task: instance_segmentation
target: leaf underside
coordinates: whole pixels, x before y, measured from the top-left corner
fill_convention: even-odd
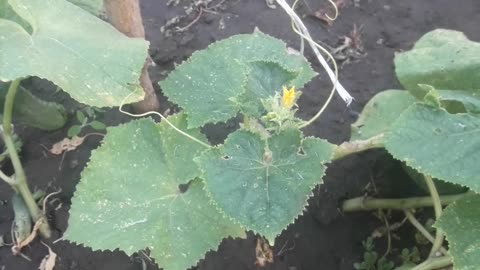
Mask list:
[[[303,139],[299,130],[287,129],[265,141],[259,135],[245,130],[239,130],[229,135],[224,145],[207,151],[197,159],[204,173],[207,190],[218,206],[223,212],[248,229],[265,236],[272,246],[276,236],[291,223],[303,211],[314,186],[320,183],[325,171],[324,163],[329,162],[332,156],[332,145],[323,140],[312,138]]]
[[[160,266],[167,270],[187,269],[198,262],[207,251],[217,248],[222,239],[230,236],[235,237],[244,236],[244,231],[222,215],[212,203],[203,188],[203,182],[197,178],[200,169],[191,161],[193,157],[203,150],[202,146],[181,136],[163,123],[158,125],[148,119],[141,119],[118,127],[108,128],[108,132],[101,147],[93,152],[89,166],[83,171],[81,180],[74,195],[70,212],[69,226],[65,234],[67,240],[85,244],[95,249],[112,250],[119,248],[129,254],[149,247],[152,256]],[[169,118],[175,125],[182,129],[186,127],[185,115],[177,115]],[[198,130],[187,130],[191,135],[203,139]]]
[[[258,114],[262,110],[261,103],[257,101],[266,95],[273,96],[283,83],[300,88],[313,77],[315,73],[303,56],[288,51],[285,44],[281,41],[264,34],[256,30],[253,34],[243,34],[234,36],[210,45],[207,49],[194,53],[188,60],[177,67],[160,85],[166,96],[185,110],[188,116],[188,124],[189,128],[202,126],[208,123],[224,122],[233,117],[241,110],[247,114]],[[252,95],[256,98],[257,102],[244,104]],[[261,89],[252,89],[260,86]]]
[[[476,192],[480,192],[480,151],[480,118],[467,114],[451,114],[440,108],[435,108],[422,104],[415,104],[408,108],[391,127],[391,133],[386,137],[385,147],[394,157],[405,162],[420,172],[445,181],[471,188]]]
[[[0,76],[0,80],[9,81],[28,76],[37,76],[51,81],[68,93],[79,102],[98,107],[117,106],[132,92],[139,89],[139,78],[147,54],[148,42],[140,39],[129,39],[107,23],[76,6],[64,0],[7,0],[15,13],[30,25],[32,29],[31,34],[15,21],[0,18]],[[138,91],[131,96],[128,102],[139,101],[142,97],[142,91]]]
[[[416,43],[412,50],[406,52],[400,53],[395,56],[395,68],[397,77],[404,87],[417,97],[422,98],[425,93],[418,84],[428,84],[438,89],[461,90],[471,90],[480,89],[480,57],[480,43],[468,40],[463,33],[456,31],[441,29],[437,29],[426,34]]]
[[[446,233],[446,236],[449,243],[449,252],[453,259],[454,269],[457,270],[475,270],[479,268],[480,262],[480,195],[473,195],[461,199],[448,206],[444,211],[440,219],[436,222],[435,227],[439,228]]]

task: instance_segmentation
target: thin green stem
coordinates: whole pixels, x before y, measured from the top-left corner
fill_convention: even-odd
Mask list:
[[[425,175],[424,178],[425,181],[431,196],[433,202],[433,206],[435,214],[436,219],[437,221],[440,217],[442,213],[442,205],[440,197],[432,178],[429,176]],[[444,236],[443,232],[439,229],[437,229],[435,239],[430,253],[430,257],[434,256],[438,249],[442,246],[444,238]]]
[[[380,134],[365,140],[360,140],[345,142],[336,147],[333,159],[336,160],[352,154],[361,152],[369,149],[378,148],[383,148],[383,140],[384,134]]]
[[[397,199],[370,198],[368,197],[359,197],[347,200],[343,202],[342,209],[344,212],[363,211],[369,211],[379,209],[385,209],[402,210],[426,207],[430,207],[433,206],[432,198],[428,196],[422,197],[416,197]],[[446,195],[440,196],[440,201],[442,205],[447,205],[472,193],[470,192],[460,194],[452,195]]]
[[[418,221],[410,210],[405,210],[404,212],[406,216],[409,221],[425,238],[432,243],[434,243],[434,238],[422,224]],[[446,249],[444,247],[440,247],[440,253],[441,251],[443,255],[447,255],[448,254]]]
[[[448,266],[452,264],[452,258],[449,256],[444,256],[440,257],[432,258],[427,259],[427,260],[411,269],[412,270],[431,270],[443,268]]]
[[[34,222],[41,220],[42,224],[39,229],[41,234],[46,238],[50,237],[51,233],[50,229],[42,212],[37,205],[27,184],[25,174],[12,137],[12,133],[11,122],[15,97],[21,80],[17,79],[12,82],[9,87],[4,104],[3,127],[3,139],[12,163],[15,173],[12,183],[12,186],[16,192],[20,193],[25,203]]]

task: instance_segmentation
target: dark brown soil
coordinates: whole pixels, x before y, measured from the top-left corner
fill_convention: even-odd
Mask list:
[[[303,14],[313,37],[332,46],[339,46],[342,36],[353,30],[353,25],[362,26],[362,40],[367,56],[345,65],[340,72],[340,78],[345,87],[356,99],[348,109],[337,96],[321,118],[305,130],[306,134],[322,137],[333,143],[339,143],[348,139],[350,126],[365,103],[376,93],[385,89],[401,87],[395,78],[392,61],[395,52],[410,48],[421,35],[436,28],[448,28],[465,32],[472,40],[479,40],[480,4],[479,0],[423,0],[386,1],[358,0],[354,6],[353,0],[344,0],[346,6],[341,8],[339,18],[329,27],[311,15],[321,7],[328,5],[326,0],[300,0],[299,13]],[[330,166],[323,185],[315,191],[307,211],[278,237],[274,251],[274,263],[265,268],[295,270],[324,269],[328,270],[353,269],[353,263],[361,260],[363,252],[361,243],[381,222],[370,213],[342,214],[337,208],[343,199],[363,194],[366,186],[373,178],[380,193],[399,196],[404,176],[383,152],[369,152],[345,159]],[[269,9],[263,0],[226,0],[216,14],[206,13],[186,31],[169,37],[162,35],[160,28],[168,20],[183,13],[182,5],[191,1],[180,1],[180,7],[167,8],[164,0],[141,0],[148,39],[151,43],[151,55],[157,66],[151,69],[152,78],[156,81],[160,80],[178,63],[187,58],[193,51],[204,48],[210,43],[238,33],[250,33],[256,27],[266,33],[284,40],[292,47],[298,47],[298,39],[292,31],[287,16],[279,9]],[[53,156],[45,150],[65,136],[68,127],[60,131],[47,133],[27,128],[18,129],[24,143],[22,158],[31,187],[50,190],[62,189],[60,209],[49,213],[54,231],[54,239],[60,237],[67,226],[70,200],[81,172],[90,155],[90,151],[98,146],[100,138],[89,137],[84,144],[75,151],[67,153],[63,161],[61,156]],[[56,270],[110,270],[143,269],[140,261],[119,251],[107,252],[94,252],[89,249],[61,241],[51,246],[58,255]],[[226,270],[255,269],[255,237],[251,235],[245,240],[225,240],[216,252],[209,252],[196,268]],[[31,262],[11,254],[9,247],[0,247],[0,270],[29,270],[38,269],[39,263],[47,253],[47,249],[37,240],[24,250]],[[330,85],[321,71],[320,76],[307,86],[300,101],[300,116],[305,118],[313,116],[327,96]],[[10,203],[11,189],[4,183],[0,181],[0,234],[9,234],[13,216]],[[72,113],[79,105],[61,93],[53,93],[47,83],[31,80],[42,98],[63,102]],[[102,115],[103,121],[112,126],[129,119],[113,110]],[[225,135],[224,126],[208,128],[210,139],[220,141]],[[180,22],[179,27],[185,26],[195,19],[195,13]],[[393,244],[398,247],[408,246],[409,239],[405,238]],[[171,106],[162,98],[163,110]],[[306,56],[313,61],[313,56],[308,50]],[[147,269],[157,269],[155,265],[149,264]],[[314,68],[320,72],[320,67],[315,63]]]

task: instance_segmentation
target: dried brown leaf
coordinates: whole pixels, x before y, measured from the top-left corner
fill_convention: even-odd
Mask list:
[[[62,153],[74,150],[84,142],[85,137],[80,137],[76,136],[71,139],[67,138],[65,138],[59,142],[53,144],[49,152],[55,155],[61,155]]]
[[[39,268],[37,269],[42,270],[52,270],[54,269],[57,255],[55,252],[53,252],[51,248],[47,245],[42,242],[42,244],[46,246],[48,248],[49,252],[50,253],[46,255],[40,264]]]
[[[255,251],[256,255],[256,259],[255,264],[256,265],[260,267],[264,267],[268,264],[273,263],[273,252],[270,246],[266,240],[262,237],[258,237],[257,240]]]

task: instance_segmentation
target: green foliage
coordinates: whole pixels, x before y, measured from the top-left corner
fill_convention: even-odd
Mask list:
[[[471,270],[478,269],[480,262],[480,195],[472,195],[459,200],[447,207],[440,218],[436,223],[435,226],[445,232],[448,240],[450,249],[449,252],[453,258],[454,270]]]
[[[270,97],[280,90],[281,85],[301,87],[312,78],[315,74],[303,57],[288,51],[284,43],[260,32],[256,31],[252,34],[237,35],[213,44],[204,50],[193,54],[188,60],[177,67],[160,85],[165,95],[184,109],[188,116],[188,127],[199,127],[209,123],[223,122],[235,116],[239,111],[250,116],[258,117],[265,112],[260,99]]]
[[[414,247],[410,250],[407,248],[402,249],[400,256],[402,263],[402,265],[407,265],[416,264],[420,262],[421,260],[420,253],[417,247]]]
[[[221,214],[207,196],[201,180],[197,178],[201,173],[191,158],[203,150],[202,146],[178,134],[164,123],[158,125],[148,119],[144,119],[130,122],[117,127],[109,128],[101,147],[94,151],[89,164],[82,174],[82,180],[78,185],[73,199],[68,230],[65,234],[66,239],[86,244],[95,249],[108,249],[113,250],[119,247],[128,254],[147,248],[151,251],[150,255],[165,269],[186,269],[195,264],[208,250],[215,249],[224,237],[240,237],[244,235],[243,230]],[[186,130],[185,116],[181,114],[170,117],[170,121],[193,136],[205,140],[198,130]]]
[[[325,170],[324,163],[329,162],[332,157],[333,146],[325,141],[313,138],[304,139],[298,129],[289,129],[265,139],[258,134],[242,129],[230,134],[223,145],[207,151],[199,158],[198,162],[204,173],[207,189],[216,203],[222,211],[246,228],[262,235],[273,245],[276,236],[301,213],[304,209],[313,187],[320,182]]]
[[[365,250],[363,256],[363,261],[359,263],[354,263],[354,268],[357,270],[392,270],[395,266],[393,262],[388,260],[384,257],[378,258],[378,254],[375,250],[375,246],[373,242],[373,237],[368,237],[362,244]]]
[[[387,98],[392,94],[391,90],[377,95],[367,105],[358,121],[352,127],[352,138],[366,139],[360,136],[359,130],[368,137],[381,133],[385,133],[384,146],[388,152],[408,165],[407,172],[413,175],[412,179],[421,178],[425,174],[460,186],[447,186],[442,182],[436,181],[440,193],[452,193],[464,192],[467,188],[480,193],[480,151],[480,142],[478,134],[480,130],[480,60],[477,56],[480,52],[480,44],[469,40],[459,32],[447,30],[436,30],[427,34],[416,43],[413,49],[396,55],[395,62],[397,77],[412,96],[408,98]],[[478,269],[480,240],[477,236],[480,224],[477,218],[480,201],[476,196],[461,200],[448,207],[437,223],[437,227],[446,232],[455,269]],[[413,96],[418,100],[413,103]]]
[[[76,111],[75,116],[79,124],[72,125],[69,129],[67,133],[67,136],[71,138],[75,136],[78,136],[85,127],[90,127],[98,131],[103,130],[107,128],[105,124],[97,120],[96,121],[97,116],[97,112],[100,112],[99,109],[94,109],[90,107],[87,107],[84,114],[81,110]]]
[[[23,87],[20,87],[15,98],[15,105],[13,109],[13,123],[18,124],[26,125],[40,129],[50,131],[61,128],[65,125],[67,118],[65,108],[61,105],[51,102],[47,102],[40,99],[33,95]],[[8,86],[8,84],[0,82],[0,110],[3,114],[3,109]],[[0,120],[2,123],[3,116]]]
[[[99,107],[110,106],[118,106],[128,94],[139,88],[138,79],[146,57],[148,44],[145,40],[127,38],[117,31],[107,23],[64,0],[7,0],[10,7],[16,14],[20,18],[30,25],[32,29],[31,34],[17,20],[5,19],[0,19],[0,81],[9,81],[28,76],[36,76],[50,80],[80,102]],[[136,101],[141,98],[140,94],[133,94],[128,102]],[[6,5],[5,0],[1,4]]]

